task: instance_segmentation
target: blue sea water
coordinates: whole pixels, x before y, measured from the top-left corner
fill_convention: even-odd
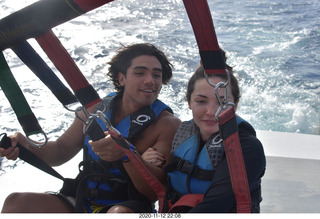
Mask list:
[[[227,52],[228,64],[233,66],[240,81],[242,96],[237,113],[251,123],[256,129],[320,135],[320,2],[315,0],[262,0],[258,1],[244,0],[233,1],[223,0],[208,0],[220,46]],[[184,98],[187,81],[199,63],[199,53],[192,29],[182,1],[174,0],[118,0],[110,3],[68,22],[55,27],[54,31],[88,80],[102,97],[114,88],[106,79],[107,63],[120,45],[141,42],[151,42],[160,47],[169,57],[174,66],[174,76],[169,86],[164,86],[159,98],[171,106],[177,116],[184,120],[192,118]],[[4,53],[10,67],[40,124],[50,139],[59,136],[68,126],[74,117],[73,113],[66,111],[50,92],[21,62],[11,50],[7,49]],[[7,99],[0,89],[0,131],[11,133],[22,130]],[[11,0],[0,0],[0,19],[36,1],[32,0],[19,0],[19,4]],[[28,40],[56,72],[56,70],[33,39]]]

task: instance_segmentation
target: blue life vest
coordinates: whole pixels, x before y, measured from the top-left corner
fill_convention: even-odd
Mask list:
[[[96,204],[107,205],[117,203],[126,200],[127,193],[126,191],[128,187],[127,182],[127,178],[124,177],[120,170],[120,166],[113,163],[101,160],[94,152],[88,142],[89,140],[87,135],[84,142],[84,155],[85,159],[84,163],[84,167],[86,174],[94,175],[96,173],[97,175],[87,179],[87,187],[90,191],[95,190],[99,192],[94,192],[94,194],[99,193],[98,198],[89,197],[88,199],[93,199]],[[149,106],[144,107],[128,116],[118,123],[115,128],[120,131],[127,140],[133,139],[152,123],[154,122],[163,110],[167,110],[171,113],[173,113],[170,107],[159,100],[156,100]],[[107,104],[107,109],[105,114],[113,124],[114,118],[113,110],[114,108],[116,100],[121,97],[115,93],[110,93],[104,100]],[[106,131],[105,125],[99,118],[98,121],[102,128]],[[117,185],[110,186],[110,182],[112,183],[118,181]],[[102,110],[102,104],[97,107],[97,110]],[[103,179],[96,180],[98,175],[101,175]],[[116,188],[117,191],[113,191],[112,187]],[[122,182],[123,186],[119,187]],[[115,192],[117,194],[110,194]],[[120,193],[124,194],[123,197]],[[98,166],[103,166],[102,168]]]
[[[218,134],[211,136],[204,146],[200,150],[200,138],[199,129],[193,121],[188,121],[181,124],[173,140],[173,155],[172,153],[170,164],[167,165],[166,170],[168,172],[171,188],[172,190],[169,192],[170,198],[173,202],[177,201],[180,197],[186,194],[198,193],[199,194],[205,194],[211,184],[214,174],[215,167],[225,158],[225,154],[222,141],[217,142]],[[243,123],[250,132],[254,131],[255,132],[251,125],[241,118],[236,116],[238,126]],[[207,150],[211,147],[221,148],[213,155],[217,158],[211,160]]]

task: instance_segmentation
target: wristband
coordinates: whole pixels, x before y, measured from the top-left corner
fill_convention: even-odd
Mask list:
[[[126,155],[125,156],[121,158],[122,163],[125,163],[130,161],[129,157]]]
[[[129,157],[126,155],[125,156],[121,158],[122,163],[126,163],[130,161]],[[136,149],[131,143],[130,145],[130,150],[134,153],[136,153]]]

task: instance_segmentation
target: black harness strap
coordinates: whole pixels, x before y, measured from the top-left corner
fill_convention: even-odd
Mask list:
[[[36,52],[28,42],[24,41],[23,43],[14,46],[12,49],[16,54],[33,72],[51,91],[62,104],[62,105],[66,106],[73,103],[77,102],[76,98],[73,94],[61,81],[50,68]]]
[[[63,177],[49,165],[40,158],[30,151],[24,147],[19,144],[17,144],[17,146],[19,149],[19,158],[23,160],[33,166],[38,168],[43,171],[53,176],[62,180],[64,180],[64,177]],[[11,146],[11,138],[8,137],[6,133],[2,133],[0,136],[2,136],[1,142],[0,143],[0,147],[7,149],[7,148]]]
[[[3,34],[0,43],[0,50],[4,50],[24,41],[27,39],[37,37],[45,33],[54,27],[68,21],[85,13],[112,1],[113,0],[40,0],[0,20],[0,29]]]

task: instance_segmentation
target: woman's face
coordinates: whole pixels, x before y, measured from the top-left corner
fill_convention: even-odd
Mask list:
[[[197,125],[199,127],[202,140],[207,141],[211,135],[219,131],[218,122],[215,118],[215,114],[220,106],[218,101],[214,92],[214,88],[210,85],[208,83],[205,78],[201,78],[195,82],[194,90],[191,94],[191,97],[189,103],[189,107],[192,111],[194,121]],[[227,85],[228,96],[226,101],[230,102],[234,102],[234,98],[231,92],[230,82],[228,86]],[[225,80],[219,77],[213,77],[210,77],[210,81],[215,84]],[[224,89],[219,89],[219,92],[221,100],[224,101]]]

